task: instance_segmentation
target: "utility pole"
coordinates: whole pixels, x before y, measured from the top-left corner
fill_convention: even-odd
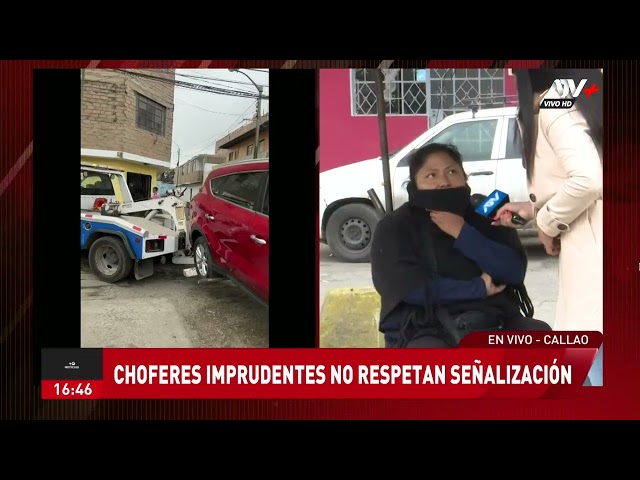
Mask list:
[[[255,133],[254,152],[253,158],[256,159],[258,158],[258,150],[260,138],[260,132],[261,110],[262,86],[255,85],[258,90],[257,108],[256,119],[256,126]]]
[[[179,174],[180,158],[180,147],[176,142],[172,140],[172,143],[176,145],[177,149],[177,164],[174,170],[173,182],[176,184],[179,178]]]
[[[378,119],[381,151],[381,156],[383,171],[383,179],[386,213],[391,213],[393,210],[393,201],[391,183],[388,148],[387,132],[386,125],[386,105],[384,97],[384,90],[383,85],[384,79],[382,70],[375,68],[376,91]]]
[[[254,85],[258,92],[257,105],[256,121],[255,136],[253,158],[256,159],[258,158],[258,154],[260,131],[261,109],[261,101],[263,94],[263,87],[259,85],[247,74],[243,72],[238,69],[229,69],[230,72],[236,72],[242,74],[249,79],[250,82]]]
[[[177,152],[177,164],[175,169],[174,180],[174,184],[179,177],[180,157],[180,148],[178,145]]]
[[[173,140],[172,139],[172,143],[176,145],[177,149],[177,166],[179,166],[180,162],[180,146]]]

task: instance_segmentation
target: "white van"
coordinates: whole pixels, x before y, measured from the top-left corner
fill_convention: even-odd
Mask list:
[[[473,194],[487,195],[497,189],[509,194],[511,201],[528,201],[527,179],[522,157],[521,144],[516,118],[517,107],[508,107],[465,112],[449,116],[390,157],[390,168],[394,210],[409,200],[405,185],[409,175],[408,157],[412,151],[428,143],[448,143],[456,145],[463,156],[465,168]],[[320,241],[327,244],[335,257],[347,262],[368,262],[370,257],[370,242],[379,218],[367,193],[373,187],[384,207],[385,201],[381,157],[332,169],[320,174]],[[529,235],[531,230],[523,232]]]

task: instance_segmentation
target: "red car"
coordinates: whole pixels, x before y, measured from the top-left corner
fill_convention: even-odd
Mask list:
[[[261,303],[268,306],[269,298],[269,159],[252,159],[254,160],[235,161],[216,166],[210,173],[191,203],[191,241],[198,276],[202,278],[225,276],[232,280]]]

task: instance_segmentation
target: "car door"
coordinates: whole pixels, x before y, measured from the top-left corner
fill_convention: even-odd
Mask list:
[[[430,143],[438,143],[453,144],[459,149],[464,161],[464,167],[473,194],[489,195],[496,187],[496,177],[502,127],[502,117],[490,117],[488,118],[480,118],[466,119],[451,125],[427,140],[421,147]],[[409,166],[408,162],[410,155],[408,155],[397,164],[395,175],[396,176],[394,197],[399,203],[393,206],[396,208],[409,200],[406,188],[399,186],[409,180]]]
[[[255,293],[261,295],[260,283],[265,283],[264,274],[265,269],[268,277],[268,268],[265,264],[268,260],[268,217],[262,214],[262,194],[267,176],[267,172],[263,170],[256,170],[230,174],[215,195],[215,211],[214,216],[215,230],[220,246],[221,260],[231,275]]]
[[[248,272],[248,284],[257,295],[268,303],[269,297],[269,186],[269,175],[267,171],[263,189],[261,193],[262,200],[249,226],[249,239],[254,243],[247,245],[247,264],[250,270]]]
[[[225,258],[225,246],[228,242],[226,240],[228,236],[227,229],[224,219],[221,214],[220,201],[216,195],[227,179],[227,175],[209,179],[196,195],[193,197],[192,220],[201,227],[206,238],[213,255],[213,262],[222,269],[227,270]]]
[[[528,185],[525,166],[523,161],[521,135],[517,123],[516,116],[504,118],[506,126],[503,130],[500,149],[501,153],[498,162],[496,181],[496,188],[508,194],[512,201],[529,201],[528,190]]]

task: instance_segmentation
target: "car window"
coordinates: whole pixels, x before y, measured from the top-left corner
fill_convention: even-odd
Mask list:
[[[89,171],[81,170],[81,195],[98,195],[111,196],[115,195],[114,188],[110,177],[108,174]]]
[[[520,132],[518,127],[516,118],[510,118],[508,123],[508,127],[506,149],[506,159],[521,158],[522,156],[522,142]]]
[[[486,120],[475,120],[453,124],[434,136],[422,146],[431,143],[442,143],[455,145],[459,150],[465,161],[478,161],[491,159],[495,138],[498,121],[497,119],[488,119]],[[408,166],[409,154],[399,162],[398,167]]]
[[[217,190],[216,196],[235,204],[254,211],[259,201],[260,185],[265,172],[243,172],[236,174],[228,175],[225,181]]]
[[[210,190],[213,195],[217,195],[218,194],[220,189],[228,177],[226,176],[221,176],[223,177],[219,177],[211,179],[210,184]]]
[[[262,208],[262,213],[263,213],[268,216],[269,216],[269,183],[267,182],[265,193],[264,200]]]

